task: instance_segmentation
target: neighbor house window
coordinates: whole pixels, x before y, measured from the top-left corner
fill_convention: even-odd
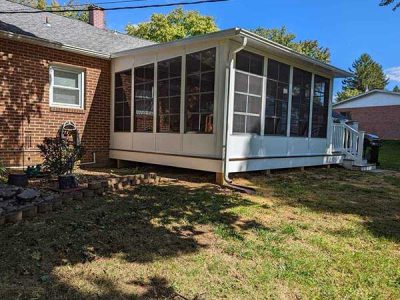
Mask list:
[[[289,95],[290,66],[286,64],[269,59],[268,62],[267,88],[266,97],[265,120],[265,134],[272,135],[281,135],[286,136],[287,132],[288,103]]]
[[[235,88],[234,105],[233,130],[234,133],[251,133],[260,134],[261,122],[261,113],[263,84],[264,60],[262,56],[245,51],[241,51],[236,56]]]
[[[154,64],[147,65],[135,68],[134,73],[134,120],[135,124],[134,129],[135,132],[153,132],[154,99]]]
[[[157,115],[157,131],[165,133],[172,132],[180,132],[180,111],[181,89],[181,76],[182,58],[179,57],[159,62],[158,64],[157,97],[158,108]]]
[[[59,67],[50,67],[50,106],[72,108],[83,108],[84,98],[84,71],[79,69]]]
[[[327,134],[328,111],[329,105],[330,81],[329,79],[316,75],[315,74],[314,85],[313,105],[312,118],[312,126],[311,137],[326,138]]]
[[[115,79],[114,102],[114,132],[131,132],[131,110],[132,74],[132,70],[126,70],[115,74]]]
[[[209,133],[213,133],[213,119],[214,103],[215,73],[216,51],[217,49],[214,48],[203,51],[189,54],[186,57],[186,93],[185,98],[186,120],[186,132]]]
[[[311,83],[312,77],[311,73],[305,71],[294,67],[293,74],[293,85],[292,98],[290,136],[298,136],[307,137],[308,135],[309,122],[311,89]]]

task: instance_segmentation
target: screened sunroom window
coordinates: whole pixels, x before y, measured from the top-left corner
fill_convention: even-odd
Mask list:
[[[115,80],[114,103],[114,132],[131,132],[131,104],[132,70],[126,70],[115,74]]]
[[[293,74],[293,83],[291,117],[291,126],[290,135],[293,136],[308,137],[309,122],[311,90],[311,86],[312,74],[303,70],[294,67]]]
[[[268,62],[267,88],[266,97],[265,120],[265,128],[264,133],[270,135],[281,135],[286,136],[287,132],[288,103],[289,97],[290,66],[271,59],[269,59]]]
[[[83,108],[84,94],[84,74],[83,70],[74,69],[70,68],[56,67],[50,67],[50,106],[70,108]]]
[[[154,64],[147,65],[135,68],[134,73],[134,115],[135,113],[134,124],[135,124],[134,129],[135,132],[153,132],[154,101]]]
[[[157,131],[165,133],[174,132],[180,132],[180,111],[181,89],[181,74],[182,58],[180,57],[175,58],[159,62],[158,65],[157,95],[158,93],[157,102],[158,102]]]
[[[215,77],[216,48],[212,48],[204,51],[188,54],[186,57],[186,84],[185,101],[186,117],[185,121],[186,125],[186,132],[207,133],[213,133],[213,123],[214,99]]]
[[[311,137],[326,138],[327,134],[328,110],[329,106],[330,80],[321,76],[315,75],[314,84],[313,106],[312,119],[312,128]]]
[[[264,60],[262,56],[246,51],[242,51],[237,54],[236,59],[235,86],[234,106],[233,127],[233,133],[251,133],[260,134],[262,96],[263,88],[263,82]]]

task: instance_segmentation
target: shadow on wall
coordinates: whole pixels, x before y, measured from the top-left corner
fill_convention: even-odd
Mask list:
[[[22,150],[24,146],[29,146],[29,135],[23,135],[27,133],[27,125],[33,117],[41,117],[41,105],[45,92],[46,85],[39,78],[35,78],[35,74],[47,68],[42,60],[32,57],[29,65],[25,65],[23,59],[15,55],[12,50],[12,47],[8,47],[6,43],[1,43],[0,48],[1,57],[0,62],[1,77],[0,86],[0,133],[0,159],[4,160],[6,165],[11,164],[22,164],[23,154],[17,150]],[[32,35],[10,24],[0,21],[0,30],[7,30],[26,35]]]
[[[97,197],[90,201],[81,201],[70,204],[59,214],[50,214],[44,222],[36,223],[32,231],[32,223],[25,222],[17,226],[7,226],[0,229],[0,235],[6,237],[0,246],[2,257],[0,261],[0,270],[7,271],[2,278],[0,298],[14,297],[17,292],[23,293],[22,297],[30,297],[32,292],[39,289],[43,291],[41,297],[51,299],[66,296],[77,299],[94,297],[108,299],[128,298],[134,296],[124,294],[116,284],[132,286],[139,299],[158,298],[167,298],[176,293],[166,278],[158,277],[139,279],[133,274],[131,278],[113,279],[95,267],[97,261],[103,262],[109,259],[141,265],[194,253],[209,246],[212,241],[207,236],[210,232],[203,229],[202,225],[222,226],[231,232],[237,232],[238,215],[226,210],[239,206],[249,206],[254,204],[237,195],[225,194],[214,186],[208,184],[195,188],[180,185],[150,186],[138,186],[134,192],[115,193],[108,197]],[[95,288],[86,293],[84,288],[79,288],[69,279],[73,278]],[[31,253],[41,253],[40,269],[31,257]],[[66,265],[72,267],[68,272],[69,276],[60,276],[60,267],[65,269]],[[239,227],[245,230],[263,226],[254,221],[247,228]],[[76,272],[83,268],[96,268],[91,271],[72,275]],[[23,286],[19,291],[15,289],[14,282],[20,282]],[[45,282],[41,281],[43,274],[49,274],[49,280]],[[18,252],[14,249],[25,249]],[[53,273],[57,267],[58,271]]]

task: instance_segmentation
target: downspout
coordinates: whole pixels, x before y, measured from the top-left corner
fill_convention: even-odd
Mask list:
[[[228,124],[229,120],[230,99],[232,84],[232,79],[233,63],[235,55],[246,47],[248,41],[247,37],[242,37],[242,43],[237,47],[229,50],[228,61],[226,66],[225,85],[224,110],[224,117],[225,121],[224,123],[225,129],[223,133],[223,174],[227,187],[243,192],[250,193],[254,193],[255,191],[249,188],[233,184],[231,179],[229,178],[228,165],[229,161],[228,152],[228,148],[229,128]]]

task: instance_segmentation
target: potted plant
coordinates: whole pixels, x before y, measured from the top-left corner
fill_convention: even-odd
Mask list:
[[[74,143],[69,141],[61,136],[54,138],[45,138],[42,144],[38,145],[43,159],[42,168],[52,174],[57,175],[60,189],[78,188],[78,183],[73,173],[76,162],[80,160],[83,154],[83,147]]]

